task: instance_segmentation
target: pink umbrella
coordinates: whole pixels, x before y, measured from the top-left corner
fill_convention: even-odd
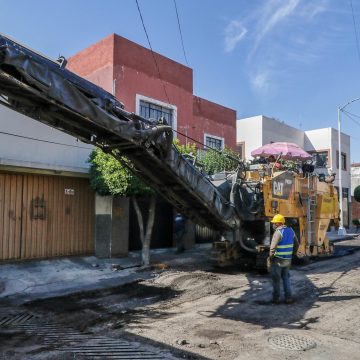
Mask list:
[[[255,156],[267,157],[272,155],[276,157],[281,155],[282,158],[292,160],[303,160],[310,159],[313,157],[297,145],[293,143],[283,142],[273,142],[275,143],[266,144],[259,148],[252,151],[250,155]]]

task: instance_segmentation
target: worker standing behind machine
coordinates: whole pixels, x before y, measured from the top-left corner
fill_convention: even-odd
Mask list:
[[[269,264],[273,285],[273,303],[278,304],[280,303],[280,281],[282,279],[285,297],[285,302],[289,304],[293,303],[289,269],[290,269],[293,253],[296,254],[299,244],[298,240],[292,228],[285,225],[285,220],[284,216],[280,214],[276,214],[271,221],[275,227],[275,231],[272,238],[269,256]]]

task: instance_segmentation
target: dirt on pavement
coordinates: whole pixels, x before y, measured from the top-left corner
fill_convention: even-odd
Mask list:
[[[25,306],[22,310],[50,320],[61,326],[70,325],[80,333],[99,334],[139,342],[155,348],[160,347],[168,350],[168,358],[240,360],[238,359],[317,359],[321,360],[360,359],[360,251],[352,251],[347,255],[314,262],[294,268],[291,273],[296,303],[274,305],[270,302],[272,289],[270,275],[261,275],[252,270],[246,272],[233,269],[215,269],[205,261],[174,267],[154,271],[151,279],[106,290],[33,302]],[[8,354],[11,348],[13,358],[36,359],[66,359],[56,354],[56,349],[41,344],[41,337],[28,337],[21,333],[0,331],[0,354]],[[344,250],[360,248],[360,238],[340,243]]]

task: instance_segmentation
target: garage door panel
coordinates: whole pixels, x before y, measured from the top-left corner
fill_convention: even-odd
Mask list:
[[[19,259],[30,259],[69,255],[77,255],[93,253],[94,249],[94,196],[87,179],[27,174],[22,175],[0,174],[0,260]]]
[[[22,177],[17,177],[13,175],[4,174],[0,174],[0,260],[16,259],[20,258],[21,230],[21,210],[22,188]]]

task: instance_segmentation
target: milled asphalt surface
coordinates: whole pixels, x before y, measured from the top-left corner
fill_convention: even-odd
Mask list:
[[[100,259],[93,256],[87,257],[69,257],[46,260],[6,263],[0,264],[0,304],[7,304],[20,305],[34,300],[66,295],[121,286],[130,283],[151,278],[153,274],[150,268],[141,270],[141,252],[131,252],[127,258]],[[174,249],[166,249],[152,250],[151,257],[152,264],[158,264],[165,263],[173,265],[182,265],[196,261],[200,261],[198,249],[211,249],[211,244],[198,244],[193,249],[177,255]],[[357,236],[359,234],[348,234],[344,236],[329,233],[328,235],[331,241],[337,242]]]
[[[100,259],[93,256],[85,257],[70,257],[45,260],[6,263],[0,264],[0,305],[20,305],[35,300],[69,295],[84,292],[117,287],[141,280],[146,280],[154,276],[151,268],[141,268],[141,252],[131,252],[127,258]],[[164,262],[174,264],[181,264],[192,263],[197,254],[197,248],[210,249],[211,244],[200,244],[193,249],[181,254],[176,254],[174,249],[165,249],[151,250],[151,262],[154,267]]]

